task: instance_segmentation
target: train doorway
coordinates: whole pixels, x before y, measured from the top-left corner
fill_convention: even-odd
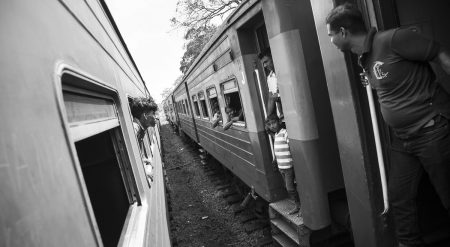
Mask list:
[[[450,9],[450,2],[445,0],[439,0],[427,2],[416,0],[397,0],[393,1],[375,1],[374,8],[377,17],[378,29],[383,30],[400,27],[403,28],[408,28],[425,36],[436,41],[448,49],[450,48],[450,34],[448,31],[450,28],[450,16],[447,14]],[[447,246],[450,242],[450,220],[438,196],[433,187],[427,174],[423,173],[419,188],[417,202],[419,213],[419,223],[426,243],[435,246]],[[448,93],[450,91],[450,76],[445,73],[438,64],[430,63],[436,74],[436,79]],[[385,140],[389,142],[392,140]]]
[[[431,2],[398,0],[392,1],[368,0],[346,0],[342,1],[336,0],[335,5],[350,2],[359,6],[362,10],[367,22],[381,30],[385,30],[399,27],[411,29],[437,41],[446,47],[450,47],[450,34],[446,31],[450,28],[448,12],[450,5],[448,1],[441,0]],[[448,216],[430,182],[425,172],[420,183],[417,200],[419,213],[419,222],[425,242],[433,246],[447,246],[449,242],[450,222]],[[373,134],[370,123],[369,108],[364,89],[360,86],[359,74],[361,70],[357,64],[357,57],[351,54],[345,54],[346,62],[350,77],[352,90],[357,93],[359,111],[364,132],[362,136],[366,143],[365,155],[370,163],[376,161],[374,146]],[[394,133],[383,120],[377,103],[377,122],[380,127],[380,136],[383,148],[384,159],[388,178],[390,168],[393,164],[390,158],[390,151]],[[437,79],[449,93],[449,77],[435,64],[431,64],[437,75]],[[367,166],[374,182],[373,188],[380,188],[378,171],[375,166]],[[375,202],[373,207],[377,208],[382,205],[381,192],[376,189],[373,195]],[[384,221],[387,225],[394,226],[391,218],[392,212]],[[394,233],[393,226],[381,230]],[[376,103],[376,95],[374,94]]]

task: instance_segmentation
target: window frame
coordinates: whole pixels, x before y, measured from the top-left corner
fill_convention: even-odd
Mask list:
[[[136,173],[137,165],[131,158],[134,154],[128,144],[129,138],[125,121],[126,111],[123,106],[124,102],[121,102],[119,92],[117,88],[105,82],[100,80],[75,66],[61,62],[56,65],[53,80],[54,95],[56,100],[57,111],[61,122],[65,140],[69,150],[70,160],[75,172],[75,177],[78,182],[82,200],[87,212],[88,221],[96,242],[99,246],[103,244],[99,228],[99,224],[94,213],[93,205],[89,195],[75,144],[77,141],[86,139],[108,131],[116,153],[115,154],[127,195],[129,206],[126,217],[121,230],[118,243],[120,244],[124,235],[132,229],[136,229],[136,227],[143,224],[140,217],[130,220],[129,216],[133,214],[141,214],[142,199],[145,195],[138,185],[139,179],[136,178]],[[75,141],[71,132],[71,126],[69,122],[64,99],[64,91],[73,90],[84,95],[105,96],[113,99],[117,118],[119,122],[118,126],[102,129],[104,130]],[[121,169],[126,165],[128,169]],[[67,80],[63,77],[70,76]],[[128,179],[124,179],[124,173]],[[125,104],[129,107],[127,101]]]
[[[187,115],[186,110],[186,104],[184,99],[181,100],[183,110],[183,114],[186,115]]]
[[[184,100],[186,107],[186,115],[189,116],[190,116],[190,111],[189,104],[187,98],[185,99]]]
[[[206,97],[204,91],[199,91],[197,95],[198,95],[199,107],[201,111],[202,115],[202,119],[210,121],[210,111],[206,102]],[[204,104],[207,115],[208,116],[205,116],[205,112],[203,110],[203,106],[201,97],[203,97]]]
[[[232,77],[223,81],[220,83],[221,95],[224,99],[225,105],[224,109],[226,108],[228,104],[227,105],[226,95],[232,93],[238,93],[240,103],[243,114],[244,120],[242,121],[234,122],[231,127],[237,127],[241,129],[243,129],[247,128],[244,105],[242,101],[242,98],[238,81],[236,77]],[[234,88],[225,90],[224,85],[230,82],[234,82],[235,87]],[[225,114],[228,119],[228,116],[225,112]]]
[[[192,100],[194,115],[195,118],[201,118],[200,111],[198,103],[198,97],[195,93],[191,98]]]
[[[217,102],[221,116],[223,116],[222,109],[220,106],[219,98],[219,94],[217,93],[217,89],[215,85],[210,85],[212,86],[207,87],[205,91],[206,91],[206,97],[208,100],[209,107],[211,111],[211,118],[214,117],[212,112],[212,108],[211,99],[215,98],[217,101]],[[215,96],[211,97],[210,95],[210,91],[213,89],[215,92]],[[218,126],[223,126],[223,119],[218,122]]]

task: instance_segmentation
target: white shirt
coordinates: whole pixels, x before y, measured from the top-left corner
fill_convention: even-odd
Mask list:
[[[267,81],[268,87],[269,92],[274,93],[274,94],[278,92],[278,88],[276,75],[274,71],[271,71],[267,77]]]

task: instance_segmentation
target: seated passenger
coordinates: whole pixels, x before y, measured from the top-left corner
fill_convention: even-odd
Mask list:
[[[274,148],[275,158],[274,163],[276,163],[284,181],[286,189],[290,198],[295,204],[294,208],[287,213],[289,214],[297,214],[300,210],[300,201],[298,193],[294,182],[295,180],[295,175],[293,167],[293,161],[289,146],[289,141],[287,131],[285,128],[282,128],[282,122],[276,114],[272,114],[267,117],[265,121],[266,125],[273,134],[274,138]]]
[[[217,104],[214,104],[212,108],[213,110],[212,109],[213,114],[212,123],[212,128],[218,127],[217,126],[220,122],[221,120],[222,122],[222,118],[220,110]]]
[[[155,118],[155,113],[158,107],[155,102],[150,98],[138,97],[132,99],[130,103],[131,112],[133,117],[133,126],[138,142],[141,153],[142,160],[146,166],[144,167],[146,172],[147,177],[151,180],[153,180],[153,167],[147,155],[146,151],[144,147],[143,139],[145,135],[145,132],[148,127],[154,127],[156,123]]]
[[[224,125],[223,130],[227,130],[231,127],[234,122],[240,121],[244,121],[244,117],[242,108],[238,113],[233,107],[230,106],[225,107],[225,111],[228,117],[228,120],[226,124]]]

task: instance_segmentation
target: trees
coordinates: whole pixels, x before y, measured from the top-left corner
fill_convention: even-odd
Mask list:
[[[242,0],[178,0],[177,4],[176,13],[177,16],[171,19],[172,24],[176,27],[193,28],[197,28],[201,26],[206,26],[211,25],[212,21],[218,18],[224,18],[242,2]]]
[[[186,41],[184,45],[185,52],[180,63],[180,71],[185,74],[193,62],[215,32],[217,27],[214,23],[224,18],[242,2],[242,0],[178,0],[176,12],[176,16],[171,19],[172,26],[186,30],[184,38]]]
[[[163,90],[160,95],[161,95],[162,100],[163,100],[168,96],[169,96],[172,90],[171,88],[167,88],[163,89]]]
[[[196,28],[189,28],[184,37],[186,41],[185,46],[184,44],[185,52],[180,63],[180,71],[185,74],[195,59],[200,53],[209,40],[216,31],[216,26],[212,25],[207,26],[203,26]]]
[[[163,90],[160,95],[163,100],[169,96],[173,89],[174,88],[182,81],[183,77],[182,75],[178,77],[174,82],[172,86],[173,87],[168,87],[164,89]]]

